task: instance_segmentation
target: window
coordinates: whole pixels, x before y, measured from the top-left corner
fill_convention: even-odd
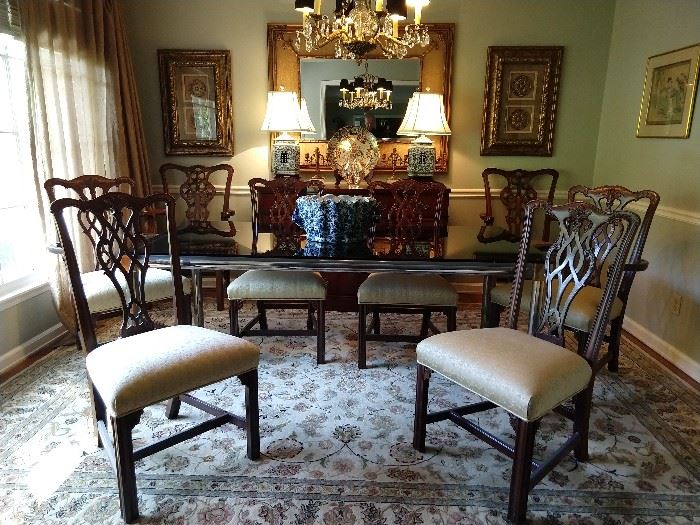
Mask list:
[[[46,268],[47,254],[31,159],[26,59],[25,47],[19,34],[14,1],[0,0],[0,293],[7,292],[33,282],[46,281]]]

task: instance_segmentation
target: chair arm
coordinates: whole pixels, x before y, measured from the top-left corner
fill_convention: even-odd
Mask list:
[[[644,271],[648,268],[649,264],[648,260],[641,259],[634,263],[626,263],[623,268],[624,271],[631,271],[635,272]]]
[[[52,243],[47,246],[47,250],[51,253],[57,255],[63,255],[64,251],[60,243]]]

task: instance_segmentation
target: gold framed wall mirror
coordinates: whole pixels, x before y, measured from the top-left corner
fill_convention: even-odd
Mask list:
[[[307,101],[309,114],[316,130],[316,134],[303,136],[300,145],[300,172],[308,174],[332,172],[333,168],[328,157],[328,141],[335,129],[343,125],[375,125],[373,132],[379,141],[380,156],[374,174],[406,173],[406,159],[411,137],[396,137],[395,130],[404,114],[408,98],[416,90],[442,94],[449,124],[454,30],[454,23],[426,24],[430,35],[430,44],[426,47],[415,47],[402,59],[386,59],[378,49],[368,54],[367,68],[369,73],[395,82],[391,110],[374,110],[366,120],[362,110],[343,109],[346,113],[342,115],[330,108],[338,106],[340,81],[344,78],[351,79],[366,71],[364,65],[352,60],[335,59],[333,45],[311,52],[296,48],[294,43],[299,25],[267,24],[269,89],[295,91]],[[436,153],[436,175],[447,173],[449,157],[448,152],[449,136],[433,137]],[[392,73],[401,78],[391,78]]]

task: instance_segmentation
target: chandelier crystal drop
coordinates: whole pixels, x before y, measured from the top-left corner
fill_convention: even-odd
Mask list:
[[[410,49],[416,46],[426,47],[430,42],[429,34],[425,25],[421,24],[422,8],[428,5],[430,0],[336,0],[336,9],[331,17],[321,14],[322,0],[295,0],[295,9],[303,14],[303,22],[302,29],[297,31],[295,43],[296,48],[311,52],[330,44],[335,46],[335,58],[361,60],[370,52],[378,48],[387,58],[404,58]],[[407,18],[408,7],[414,8],[414,24],[407,24],[400,35],[398,22]]]
[[[341,98],[338,106],[350,109],[360,108],[366,111],[377,109],[392,109],[391,94],[393,90],[393,83],[383,78],[379,78],[373,75],[368,72],[368,63],[365,61],[365,72],[357,77],[352,81],[343,78],[340,83]]]

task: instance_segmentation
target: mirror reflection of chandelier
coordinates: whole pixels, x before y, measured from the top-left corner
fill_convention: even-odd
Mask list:
[[[343,78],[340,83],[341,99],[338,106],[351,109],[360,108],[366,111],[376,109],[392,109],[391,95],[393,88],[393,83],[383,78],[379,78],[373,75],[368,72],[368,63],[365,61],[365,73],[355,77],[354,81],[349,81]]]
[[[336,0],[336,8],[332,17],[321,14],[322,0],[295,0],[295,9],[303,14],[303,27],[297,33],[295,44],[297,49],[301,49],[303,43],[307,52],[317,50],[331,43],[335,46],[335,58],[360,60],[368,53],[378,47],[387,58],[404,58],[410,48],[419,45],[423,47],[429,45],[430,39],[426,26],[421,24],[422,8],[430,3],[430,0]],[[407,19],[407,12],[409,7],[414,9],[414,23],[406,25],[403,35],[399,34],[398,22]]]

